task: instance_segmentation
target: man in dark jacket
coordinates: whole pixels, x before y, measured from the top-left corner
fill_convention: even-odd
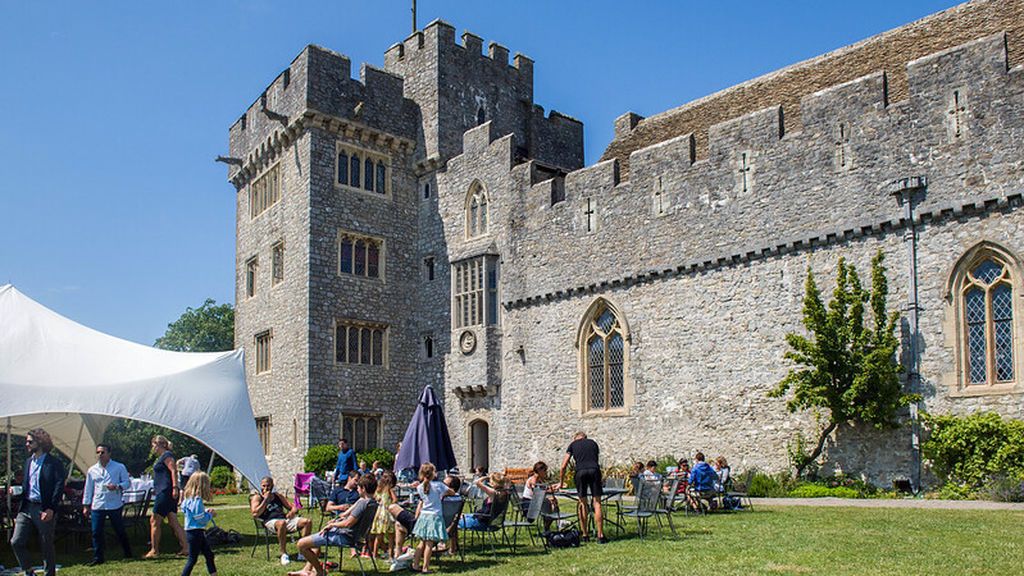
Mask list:
[[[54,538],[54,531],[56,510],[64,489],[65,470],[60,461],[49,453],[53,446],[51,438],[47,432],[41,428],[32,430],[26,436],[26,450],[30,455],[25,464],[21,509],[16,519],[12,537],[10,542],[19,564],[28,576],[34,575],[31,559],[28,548],[33,528],[38,532],[44,559],[44,569],[46,576],[55,576],[56,570]]]

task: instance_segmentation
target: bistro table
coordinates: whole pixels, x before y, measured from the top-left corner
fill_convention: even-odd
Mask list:
[[[603,487],[602,492],[601,500],[603,516],[604,521],[613,525],[618,528],[620,532],[624,532],[624,527],[617,522],[611,519],[611,517],[605,509],[605,506],[610,499],[624,495],[628,492],[625,488],[611,487]],[[555,492],[556,496],[562,496],[570,499],[576,501],[579,506],[580,498],[576,488],[564,488]],[[592,513],[588,515],[588,521],[592,527],[594,519]]]

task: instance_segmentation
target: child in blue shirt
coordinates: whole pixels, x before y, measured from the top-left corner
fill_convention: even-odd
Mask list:
[[[210,546],[205,537],[205,526],[211,521],[215,514],[215,509],[206,510],[203,501],[212,499],[212,489],[209,476],[203,472],[195,472],[189,479],[183,494],[184,499],[181,506],[185,519],[184,527],[188,546],[188,557],[181,576],[189,576],[198,560],[200,553],[205,557],[207,570],[211,576],[215,576],[217,572],[214,560],[214,555]]]

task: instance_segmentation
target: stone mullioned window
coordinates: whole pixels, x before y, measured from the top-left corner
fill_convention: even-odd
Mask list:
[[[255,335],[255,372],[258,374],[271,371],[272,331],[268,330]]]
[[[498,308],[498,275],[497,258],[493,256],[482,256],[455,263],[452,268],[453,318],[453,329],[486,324],[490,325],[497,324]]]
[[[335,364],[356,364],[378,366],[386,365],[387,358],[387,325],[350,320],[337,320],[335,327]]]
[[[605,414],[626,413],[632,399],[632,391],[627,377],[629,358],[629,332],[622,314],[607,300],[600,298],[593,302],[584,315],[579,327],[578,339],[582,411],[591,414]]]
[[[338,142],[336,146],[335,186],[386,196],[390,194],[390,172],[391,160],[387,156]]]
[[[284,246],[283,242],[277,242],[272,247],[272,285],[275,285],[284,280]]]
[[[338,238],[338,273],[343,274],[375,279],[384,277],[384,240],[345,231],[339,231]]]
[[[250,216],[254,219],[279,201],[281,196],[282,186],[280,168],[280,164],[277,164],[251,183],[249,192],[250,208]]]
[[[358,414],[346,413],[342,415],[341,436],[349,440],[353,449],[357,452],[363,452],[382,447],[381,437],[382,427],[382,418],[380,414]]]
[[[254,256],[246,260],[246,275],[245,279],[246,293],[246,297],[253,297],[256,293],[256,286],[258,275],[258,257]]]
[[[259,417],[255,418],[255,422],[259,439],[265,455],[271,455],[271,450],[270,437],[271,425],[270,416],[266,417]]]
[[[1017,380],[1019,358],[1015,353],[1020,320],[1014,297],[1020,277],[1015,258],[1002,248],[988,243],[983,243],[967,253],[955,268],[951,293],[956,309],[958,354],[960,361],[960,391],[970,393],[998,392],[1013,387]]]

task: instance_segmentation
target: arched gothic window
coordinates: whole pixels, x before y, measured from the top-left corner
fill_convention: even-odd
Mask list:
[[[974,391],[1015,384],[1018,370],[1015,348],[1019,312],[1016,308],[1014,294],[1019,279],[1015,259],[999,247],[988,243],[983,243],[971,250],[962,258],[954,273],[951,297],[955,299],[957,311],[959,357],[962,389]]]
[[[470,238],[486,234],[488,230],[488,201],[486,192],[480,183],[476,182],[470,188],[466,202],[466,235]]]
[[[583,386],[583,411],[588,412],[597,412],[624,409],[627,405],[627,391],[626,366],[628,355],[628,333],[621,315],[605,300],[599,299],[590,308],[581,326],[580,341],[581,366]]]

